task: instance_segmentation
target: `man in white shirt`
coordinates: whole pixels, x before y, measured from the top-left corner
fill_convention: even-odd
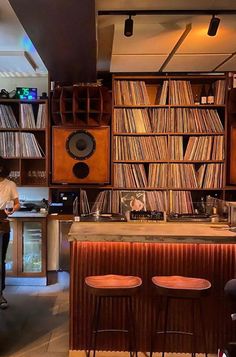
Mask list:
[[[2,270],[1,268],[2,274],[0,284],[0,308],[4,309],[8,306],[7,301],[4,297],[2,293],[5,287],[5,264],[6,254],[9,242],[10,236],[10,227],[9,222],[7,219],[8,216],[20,208],[19,199],[16,184],[8,179],[9,171],[7,167],[7,159],[0,158],[0,231],[2,234],[2,247],[1,252],[0,263],[2,266]],[[9,206],[11,202],[11,207]]]

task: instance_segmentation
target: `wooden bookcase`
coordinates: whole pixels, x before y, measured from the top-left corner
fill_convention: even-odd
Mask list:
[[[112,88],[113,99],[112,103],[111,146],[111,184],[101,186],[81,185],[60,188],[65,191],[78,190],[80,213],[88,213],[93,211],[98,207],[102,213],[110,212],[117,213],[122,211],[121,202],[121,197],[128,192],[145,192],[147,209],[181,213],[193,213],[202,200],[206,203],[207,196],[216,197],[223,200],[236,200],[236,187],[233,179],[233,156],[231,147],[233,142],[231,130],[235,123],[234,114],[228,115],[228,79],[226,74],[198,75],[164,75],[160,76],[128,75],[113,75]],[[96,126],[106,123],[106,116],[109,106],[99,104],[99,114],[91,111],[91,103],[95,96],[99,97],[96,88],[96,95],[86,86],[79,88],[74,87],[56,88],[52,98],[52,116],[55,124],[68,127],[72,126],[85,127],[89,125]],[[199,105],[200,97],[203,85],[207,93],[209,88],[213,86],[215,98],[214,104]]]
[[[48,104],[47,100],[36,100],[32,101],[12,99],[0,99],[0,155],[8,159],[10,172],[10,178],[19,186],[47,186],[48,184],[48,124]]]
[[[227,77],[223,75],[201,75],[183,76],[179,75],[167,76],[133,76],[113,75],[113,165],[113,190],[122,191],[126,190],[145,191],[147,198],[147,208],[161,210],[165,209],[167,212],[192,213],[196,208],[194,204],[209,195],[225,200],[227,188],[229,182],[227,174],[227,134],[228,130],[227,115]],[[204,85],[207,93],[210,86],[214,88],[215,99],[214,104],[199,105],[201,89]]]

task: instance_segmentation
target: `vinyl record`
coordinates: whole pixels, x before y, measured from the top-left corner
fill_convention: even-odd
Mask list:
[[[90,157],[94,152],[96,148],[96,143],[95,139],[92,134],[84,130],[80,130],[78,131],[72,132],[69,136],[66,142],[66,149],[70,156],[78,160],[84,160]]]

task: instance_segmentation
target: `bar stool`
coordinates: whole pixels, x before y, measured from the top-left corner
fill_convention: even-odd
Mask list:
[[[85,283],[87,288],[90,293],[94,295],[95,299],[95,307],[93,315],[92,329],[91,334],[91,344],[89,349],[87,355],[90,356],[90,351],[93,350],[93,356],[95,357],[97,341],[97,334],[103,332],[119,332],[128,333],[129,339],[129,343],[130,355],[133,351],[137,357],[136,339],[134,318],[132,308],[132,298],[138,291],[138,290],[142,284],[141,278],[136,276],[112,275],[103,275],[99,276],[89,276],[85,278]],[[118,299],[124,299],[125,303],[126,314],[128,323],[127,329],[99,329],[99,325],[101,321],[100,314],[101,316],[101,303],[103,298],[108,298],[113,300]]]
[[[163,299],[165,303],[164,314],[164,330],[160,331],[157,330],[157,326],[160,316],[160,306],[158,313],[156,321],[156,326],[154,331],[152,335],[151,342],[150,357],[152,357],[153,352],[154,340],[156,334],[164,334],[163,342],[163,346],[162,357],[164,357],[166,346],[166,334],[179,334],[192,336],[192,356],[195,356],[196,352],[196,334],[194,322],[194,316],[195,306],[199,308],[199,317],[202,329],[205,353],[206,357],[207,357],[207,346],[204,322],[202,312],[202,305],[201,298],[205,296],[209,293],[211,287],[211,283],[207,280],[199,278],[195,278],[180,276],[153,276],[152,281],[157,293]],[[175,331],[168,331],[167,327],[169,308],[170,301],[175,299],[191,300],[192,326],[192,332],[173,330]]]

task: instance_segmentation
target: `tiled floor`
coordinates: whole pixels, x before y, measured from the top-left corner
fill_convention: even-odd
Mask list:
[[[71,351],[69,355],[69,325],[68,321],[69,299],[69,277],[67,273],[60,273],[58,283],[42,287],[32,286],[6,286],[5,295],[9,303],[9,308],[5,310],[0,310],[0,357],[69,357],[86,357],[85,352]],[[97,352],[96,357],[129,357],[128,353]],[[165,354],[165,357],[187,357],[191,354]],[[147,354],[139,353],[139,357],[147,357]],[[154,357],[159,357],[161,354],[154,354]],[[214,355],[207,355],[210,357]]]
[[[4,310],[0,310],[0,357],[11,357],[68,357],[69,353],[69,346],[68,342],[69,336],[68,318],[69,298],[69,277],[67,273],[63,273],[59,275],[59,282],[55,284],[46,286],[7,286],[5,290],[4,294],[8,301],[9,305],[8,309]]]

